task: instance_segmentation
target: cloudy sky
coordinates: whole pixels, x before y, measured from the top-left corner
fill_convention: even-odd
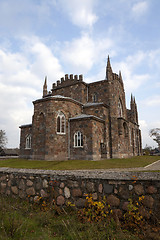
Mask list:
[[[130,97],[131,93],[135,96],[138,105],[139,117],[139,123],[142,131],[143,145],[156,146],[156,144],[149,136],[149,129],[157,127],[160,127],[160,28],[160,0],[56,0],[0,0],[0,113],[0,129],[5,130],[8,138],[8,147],[19,147],[19,125],[31,123],[33,112],[33,108],[32,101],[42,97],[42,88],[45,76],[48,78],[48,90],[52,89],[52,83],[64,76],[65,73],[72,74],[83,74],[85,82],[91,82],[104,79],[105,73],[106,60],[109,53],[113,71],[117,73],[121,70],[124,82],[126,95],[126,104],[129,109]]]

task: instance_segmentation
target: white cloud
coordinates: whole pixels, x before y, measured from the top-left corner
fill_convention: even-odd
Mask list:
[[[107,38],[101,39],[94,39],[87,34],[82,34],[81,38],[74,39],[70,42],[66,42],[61,50],[61,59],[65,61],[65,63],[69,65],[69,69],[73,70],[77,73],[81,73],[85,74],[86,73],[92,68],[95,63],[98,64],[107,57],[107,53],[113,49],[114,43],[111,39]],[[105,64],[104,62],[102,63]]]
[[[146,54],[141,51],[140,51],[131,56],[128,56],[124,61],[116,63],[115,66],[116,71],[117,73],[119,68],[120,69],[122,73],[122,77],[124,82],[126,91],[130,92],[134,91],[140,87],[146,82],[150,79],[150,75],[148,73],[144,74],[146,73],[135,74],[136,70],[136,68],[139,68],[144,62],[146,58]]]
[[[98,19],[97,15],[94,12],[94,8],[97,1],[95,0],[60,0],[62,8],[63,8],[64,12],[68,14],[73,24],[83,28],[88,27],[92,27],[93,25]]]
[[[144,100],[143,103],[143,104],[151,107],[155,107],[159,106],[160,108],[160,95],[156,95],[149,97],[149,98]]]
[[[25,41],[24,48],[22,48],[22,52],[13,53],[9,50],[0,50],[0,106],[2,114],[0,120],[0,129],[5,129],[8,139],[8,147],[17,147],[19,143],[19,133],[18,126],[24,124],[31,123],[31,121],[33,110],[32,101],[42,97],[42,91],[43,83],[45,75],[52,76],[51,83],[58,78],[63,74],[60,63],[48,47],[38,39],[34,37],[30,37],[30,42],[26,38]]]
[[[146,1],[140,1],[142,2],[135,3],[132,8],[132,13],[135,18],[143,16],[147,11],[149,6],[148,7],[148,2]]]

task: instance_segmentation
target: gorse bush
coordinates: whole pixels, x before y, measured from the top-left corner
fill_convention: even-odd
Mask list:
[[[102,201],[94,201],[92,195],[90,194],[91,195],[86,194],[86,198],[87,202],[86,203],[86,207],[78,211],[78,215],[80,220],[84,222],[84,221],[91,222],[99,222],[105,220],[110,221],[112,214],[112,208],[111,210],[110,205],[107,205],[106,198],[104,197]]]

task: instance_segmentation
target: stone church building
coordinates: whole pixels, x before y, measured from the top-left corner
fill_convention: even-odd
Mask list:
[[[93,160],[97,160],[109,158],[121,158],[141,155],[142,151],[141,144],[141,132],[139,128],[138,121],[137,105],[134,98],[131,94],[130,109],[126,109],[125,94],[121,71],[119,74],[113,73],[111,66],[109,56],[106,68],[106,75],[105,79],[91,83],[84,83],[82,75],[70,75],[66,74],[65,77],[53,84],[51,91],[47,92],[47,82],[46,78],[43,88],[43,98],[33,101],[34,109],[32,124],[19,126],[21,130],[20,145],[20,157],[25,158],[51,160],[84,159]]]

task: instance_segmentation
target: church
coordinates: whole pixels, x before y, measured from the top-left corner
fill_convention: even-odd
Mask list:
[[[55,83],[53,83],[51,91],[47,91],[47,79],[45,78],[43,89],[43,97],[34,101],[33,100],[34,112],[31,124],[23,125],[20,126],[21,133],[20,138],[20,157],[24,158],[50,160],[65,160],[72,159],[97,160],[111,158],[123,158],[142,155],[141,133],[138,122],[137,104],[134,97],[131,94],[130,109],[126,108],[125,94],[121,71],[118,75],[112,71],[109,55],[108,56],[105,79],[87,84],[83,79],[83,75],[79,75],[67,74]]]

